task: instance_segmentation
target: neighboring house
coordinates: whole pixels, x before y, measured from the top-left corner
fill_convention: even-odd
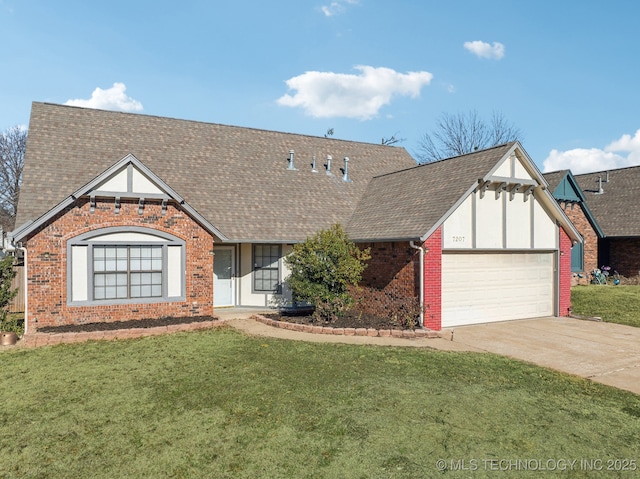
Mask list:
[[[610,266],[626,277],[637,277],[640,273],[640,166],[636,166],[586,174],[574,175],[583,192],[587,203],[603,233],[603,237],[600,239],[598,265]]]
[[[363,308],[389,315],[411,301],[421,300],[424,325],[432,329],[472,323],[568,314],[570,307],[570,250],[581,237],[546,188],[547,183],[519,143],[514,142],[464,156],[416,167],[410,155],[402,148],[140,115],[39,103],[33,103],[16,227],[8,239],[24,255],[27,281],[27,329],[74,323],[180,316],[211,315],[217,307],[277,305],[292,301],[285,282],[288,272],[282,259],[295,243],[337,222],[344,225],[351,239],[373,250],[359,293]]]
[[[598,260],[598,248],[600,240],[604,235],[586,201],[585,195],[574,176],[569,169],[553,172],[543,174],[549,184],[549,188],[555,198],[563,209],[565,213],[583,237],[583,242],[572,246],[571,267],[574,284],[587,284],[590,280],[590,273],[601,265]]]

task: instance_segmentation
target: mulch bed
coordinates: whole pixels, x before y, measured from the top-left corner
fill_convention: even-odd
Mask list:
[[[352,328],[393,329],[400,330],[409,328],[404,327],[392,319],[369,314],[354,312],[350,312],[331,322],[325,322],[307,314],[283,313],[272,313],[264,316],[272,319],[292,323],[341,328]],[[49,326],[38,328],[37,331],[43,333],[64,333],[106,331],[125,329],[163,327],[173,325],[216,320],[217,318],[210,316],[199,316],[197,317],[168,317],[157,319],[148,319],[112,322],[97,322],[73,325]]]
[[[103,323],[89,323],[74,325],[48,326],[36,329],[39,332],[46,333],[92,332],[97,331],[106,331],[137,328],[142,328],[165,327],[171,325],[184,324],[207,321],[215,321],[217,318],[210,316],[200,316],[196,317],[169,317],[157,319],[149,319],[122,321]]]
[[[410,328],[404,327],[397,322],[387,317],[382,317],[370,314],[354,312],[349,312],[344,315],[331,322],[325,322],[307,314],[299,315],[291,313],[287,314],[276,313],[263,315],[271,319],[292,323],[339,328],[368,328],[382,330],[392,329],[401,330]]]

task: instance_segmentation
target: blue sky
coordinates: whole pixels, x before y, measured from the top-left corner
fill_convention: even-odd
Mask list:
[[[138,0],[91,2],[84,0],[0,0],[0,42],[3,46],[3,71],[0,81],[0,131],[15,125],[27,125],[32,101],[73,104],[193,120],[321,136],[333,127],[334,138],[377,143],[394,135],[405,140],[400,144],[413,154],[423,133],[432,130],[442,113],[457,114],[474,110],[485,119],[498,112],[524,132],[523,146],[542,170],[572,169],[576,173],[640,164],[639,34],[640,2],[629,0],[598,1],[588,0],[484,1],[374,0],[190,1]]]

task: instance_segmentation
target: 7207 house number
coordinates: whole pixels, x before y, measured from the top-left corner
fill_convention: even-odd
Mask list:
[[[465,240],[465,236],[452,236],[452,242],[455,243],[464,242]]]

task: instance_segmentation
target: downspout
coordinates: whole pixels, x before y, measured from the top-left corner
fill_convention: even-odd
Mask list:
[[[419,264],[420,262],[419,271],[420,281],[419,294],[420,310],[419,321],[419,325],[422,329],[424,326],[424,259],[425,249],[421,246],[417,246],[413,240],[408,244],[414,249],[419,250]]]
[[[18,244],[20,245],[15,248],[23,252],[24,270],[24,299],[25,303],[24,314],[24,327],[23,336],[27,334],[28,330],[28,270],[27,251],[26,247],[22,246],[22,242]]]

